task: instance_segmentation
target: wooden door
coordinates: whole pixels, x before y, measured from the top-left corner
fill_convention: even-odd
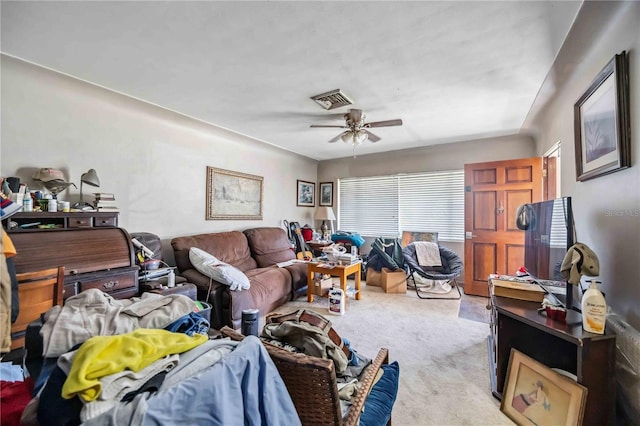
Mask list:
[[[524,232],[516,227],[516,213],[519,206],[526,203],[541,201],[543,184],[542,179],[542,161],[540,157],[523,159],[482,163],[465,164],[465,270],[464,293],[488,297],[488,275],[494,273],[514,275],[517,270],[524,263]]]

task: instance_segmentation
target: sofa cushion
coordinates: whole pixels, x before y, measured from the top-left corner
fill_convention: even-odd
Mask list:
[[[232,297],[230,311],[233,328],[239,328],[241,324],[242,311],[246,309],[259,309],[260,316],[264,316],[289,301],[292,287],[291,282],[291,276],[284,268],[272,267],[270,268],[260,268],[248,271],[246,273],[250,280],[251,286],[249,290],[240,292],[233,292]]]
[[[251,252],[259,267],[268,267],[280,262],[296,259],[295,253],[291,249],[291,244],[286,233],[282,228],[274,227],[261,227],[244,230],[244,234],[246,235]]]
[[[250,282],[248,277],[241,271],[233,266],[221,261],[214,256],[196,247],[192,247],[189,251],[189,255],[190,261],[197,271],[221,283],[229,286],[231,290],[247,290],[250,286]]]
[[[256,261],[252,258],[246,235],[239,231],[224,232],[201,234],[191,236],[177,237],[172,239],[171,244],[174,251],[176,264],[180,272],[193,268],[189,258],[189,248],[196,247],[214,256],[221,261],[230,264],[244,272],[257,267]]]

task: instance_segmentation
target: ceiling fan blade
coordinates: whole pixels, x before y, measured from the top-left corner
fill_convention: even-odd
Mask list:
[[[393,120],[389,120],[373,122],[364,124],[364,127],[368,128],[377,127],[398,126],[402,125],[403,123],[401,119],[395,119]]]
[[[334,143],[340,140],[341,140],[342,136],[346,133],[348,133],[348,131],[346,131],[341,133],[327,142],[332,143]]]
[[[312,128],[348,128],[348,126],[342,125],[313,125],[313,124],[309,126]]]
[[[364,132],[366,132],[368,136],[368,140],[373,143],[377,142],[382,139],[381,138],[367,130],[364,130]]]

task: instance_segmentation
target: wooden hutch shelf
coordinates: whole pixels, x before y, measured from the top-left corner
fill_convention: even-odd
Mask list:
[[[20,212],[13,215],[7,220],[2,221],[6,231],[11,233],[16,232],[38,232],[51,230],[102,227],[118,227],[118,212],[99,212]],[[12,223],[18,224],[12,228]]]

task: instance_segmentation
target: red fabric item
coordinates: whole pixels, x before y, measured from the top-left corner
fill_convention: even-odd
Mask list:
[[[25,407],[32,398],[31,394],[34,387],[33,380],[29,377],[22,382],[16,382],[0,381],[0,423],[3,426],[21,426],[20,418]]]
[[[313,230],[310,228],[301,228],[301,232],[304,240],[305,242],[308,241],[312,240],[313,236]]]

